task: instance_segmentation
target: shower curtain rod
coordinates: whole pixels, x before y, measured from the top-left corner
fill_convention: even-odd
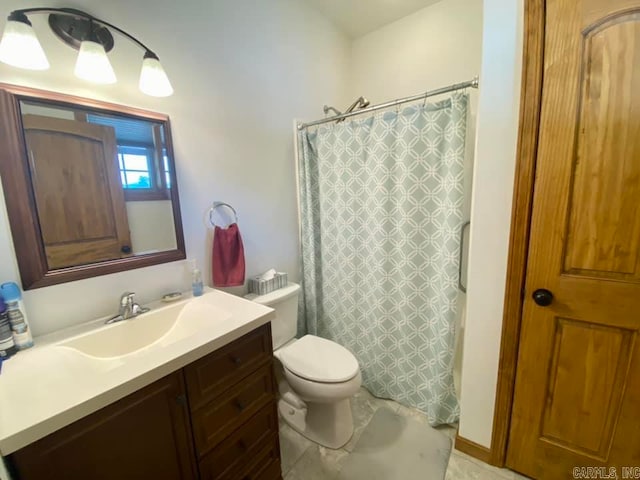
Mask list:
[[[475,76],[472,80],[429,91],[416,95],[395,100],[348,113],[338,115],[306,123],[298,124],[298,130],[302,130],[308,127],[339,120],[351,117],[357,115],[391,107],[402,104],[424,99],[429,97],[443,94],[467,88],[478,88],[479,84],[479,77]]]

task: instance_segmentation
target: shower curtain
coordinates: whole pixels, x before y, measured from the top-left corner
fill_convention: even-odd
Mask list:
[[[464,153],[468,95],[457,94],[438,103],[411,106],[400,111],[381,113],[363,120],[323,125],[313,131],[302,130],[299,134],[299,178],[301,217],[302,285],[298,334],[310,333],[333,340],[351,350],[360,362],[364,385],[376,396],[390,398],[425,411],[432,425],[457,422],[459,410],[453,382],[453,367],[459,245],[458,231],[462,223]]]

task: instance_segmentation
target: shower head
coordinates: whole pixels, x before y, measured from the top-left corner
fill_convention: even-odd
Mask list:
[[[349,113],[356,109],[357,108],[361,108],[359,109],[365,108],[369,105],[369,101],[363,97],[362,96],[360,97],[354,101],[354,103],[349,106],[345,112],[345,113]]]
[[[345,110],[345,114],[353,112],[356,108],[360,109],[364,109],[370,105],[370,103],[366,98],[361,96],[357,99]],[[338,119],[336,122],[338,123],[344,121],[344,119]],[[326,109],[327,107],[325,105],[325,112],[326,114]]]
[[[370,102],[366,98],[362,96],[356,99],[354,103],[347,108],[344,113],[350,113],[356,109],[363,109],[369,106]],[[330,111],[334,113],[337,117],[343,114],[343,113],[332,106],[324,105],[323,110],[326,116]],[[338,119],[337,122],[343,121],[345,119]]]
[[[341,115],[342,113],[333,107],[325,105],[324,104],[323,110],[326,115],[327,113],[328,115],[329,111],[333,111],[336,115]]]

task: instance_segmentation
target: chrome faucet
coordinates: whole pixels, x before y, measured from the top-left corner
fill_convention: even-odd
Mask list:
[[[109,324],[133,318],[150,310],[149,308],[140,306],[139,304],[134,301],[135,293],[131,292],[126,292],[121,295],[118,314],[107,320],[105,323]]]

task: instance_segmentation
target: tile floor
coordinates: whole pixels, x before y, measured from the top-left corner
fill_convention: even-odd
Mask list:
[[[384,406],[401,415],[414,418],[418,421],[427,425],[426,417],[420,412],[389,400],[378,399],[372,396],[366,389],[362,388],[352,401],[355,431],[352,438],[342,449],[333,450],[318,446],[305,438],[281,421],[280,430],[282,465],[284,480],[328,480],[334,477],[339,471],[344,460],[353,450],[362,432],[371,420],[377,409]],[[446,480],[517,480],[526,478],[508,470],[494,468],[453,449],[446,476]],[[445,426],[438,428],[453,439],[456,432],[454,427]]]

